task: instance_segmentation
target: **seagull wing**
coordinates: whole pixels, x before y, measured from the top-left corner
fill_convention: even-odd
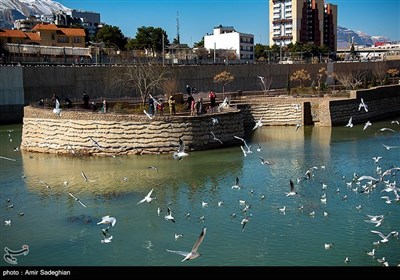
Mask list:
[[[166,249],[166,251],[177,254],[181,255],[186,257],[189,253],[190,252],[178,251],[177,251]]]
[[[181,138],[179,138],[179,147],[178,152],[184,152],[185,148],[185,144]]]
[[[149,119],[153,119],[153,117],[148,113],[144,110],[143,111]]]
[[[377,234],[383,239],[387,238],[385,237],[387,236],[384,236],[381,232],[373,230],[371,230],[371,232]]]
[[[205,236],[206,232],[206,227],[204,227],[200,234],[199,238],[198,238],[193,247],[191,252],[193,252],[191,253],[197,252],[197,251]]]
[[[292,180],[290,180],[290,192],[294,192],[294,184]]]

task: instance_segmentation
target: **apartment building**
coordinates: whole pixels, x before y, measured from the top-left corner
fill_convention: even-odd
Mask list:
[[[210,51],[215,50],[223,50],[227,52],[233,53],[236,59],[240,60],[244,60],[254,62],[254,35],[238,32],[235,30],[233,26],[224,26],[220,25],[215,27],[214,26],[213,34],[204,36],[204,47]]]
[[[296,42],[307,43],[313,43],[318,46],[324,45],[328,46],[331,50],[336,51],[337,47],[337,13],[338,9],[336,5],[324,3],[324,0],[270,0],[269,5],[270,30],[269,35],[270,45],[276,44],[280,46],[285,46],[291,43],[295,44]]]

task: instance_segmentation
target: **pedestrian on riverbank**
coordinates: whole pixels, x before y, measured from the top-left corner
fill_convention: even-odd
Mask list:
[[[40,107],[44,107],[45,105],[44,100],[45,99],[41,98],[38,103],[39,108]]]
[[[164,111],[164,106],[163,101],[160,97],[160,99],[158,99],[157,107],[157,111],[158,111],[160,116],[162,116]]]
[[[53,94],[52,98],[53,108],[56,108],[57,104],[57,100],[59,105],[60,104],[60,100],[58,96],[54,93]]]
[[[148,101],[149,107],[149,114],[153,116],[154,114],[154,101],[152,97],[150,96]]]
[[[105,113],[107,112],[108,106],[106,99],[104,99],[102,105],[102,112]]]
[[[170,115],[174,115],[176,114],[175,103],[175,99],[173,95],[172,94],[169,98],[168,102],[169,104]]]
[[[84,91],[83,96],[83,106],[85,109],[89,109],[89,95],[85,92],[87,91]]]
[[[214,92],[215,91],[210,90],[209,94],[210,104],[211,109],[211,113],[215,113],[216,111],[216,96]]]
[[[66,108],[72,108],[72,101],[67,97],[65,97],[64,103]]]

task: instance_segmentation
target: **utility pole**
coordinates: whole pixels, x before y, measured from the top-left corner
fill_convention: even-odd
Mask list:
[[[164,67],[165,63],[165,51],[164,36],[164,31],[162,34],[162,64]]]

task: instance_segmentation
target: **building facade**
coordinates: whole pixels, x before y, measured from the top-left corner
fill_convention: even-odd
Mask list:
[[[221,54],[221,50],[225,50],[231,58],[241,60],[249,61],[254,62],[254,35],[250,34],[242,33],[236,31],[233,26],[224,26],[220,25],[215,27],[212,35],[208,35],[204,36],[204,47],[210,51],[210,52],[218,50]],[[234,57],[230,56],[233,54]]]
[[[337,47],[337,5],[324,3],[324,0],[270,0],[269,5],[270,30],[269,35],[270,45],[274,45],[285,46],[291,43],[295,44],[296,42],[305,43],[313,43],[317,46],[327,45],[332,51],[336,51]]]

